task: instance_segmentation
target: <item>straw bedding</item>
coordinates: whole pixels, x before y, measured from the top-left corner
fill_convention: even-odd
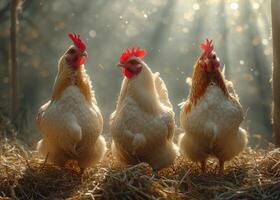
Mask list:
[[[7,127],[3,127],[0,122],[0,199],[32,199],[36,200],[43,199],[123,199],[131,200],[150,199],[222,199],[226,200],[233,199],[280,199],[280,149],[273,147],[272,145],[265,150],[248,148],[241,154],[230,162],[226,163],[225,174],[220,176],[218,173],[217,162],[213,159],[208,162],[206,173],[201,173],[199,165],[182,158],[178,157],[175,162],[171,167],[159,171],[158,176],[153,175],[152,170],[147,164],[143,163],[133,166],[121,166],[112,156],[110,150],[106,155],[104,160],[95,167],[88,169],[81,173],[74,161],[70,161],[62,168],[46,164],[46,159],[39,158],[37,152],[31,150],[14,137],[10,138],[5,137]]]
[[[74,162],[62,168],[46,164],[45,160],[38,157],[37,153],[29,150],[22,145],[18,144],[17,140],[2,138],[0,149],[0,196],[4,199],[118,199],[228,199],[280,199],[280,149],[271,147],[267,150],[255,149],[249,148],[244,152],[226,165],[225,175],[217,175],[217,162],[213,160],[208,161],[208,169],[206,173],[201,173],[198,164],[191,162],[180,157],[177,158],[173,166],[160,171],[158,176],[154,176],[151,169],[147,164],[143,163],[133,166],[122,167],[113,157],[109,151],[105,157],[105,160],[96,166],[81,173]]]

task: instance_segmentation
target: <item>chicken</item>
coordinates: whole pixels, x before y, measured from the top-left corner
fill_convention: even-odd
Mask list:
[[[92,166],[102,159],[106,151],[106,144],[103,136],[100,135],[103,128],[103,119],[95,98],[90,79],[87,74],[84,65],[87,55],[85,43],[81,40],[79,35],[69,34],[70,39],[73,41],[74,45],[71,45],[59,60],[58,67],[58,71],[53,88],[51,100],[49,101],[40,108],[36,120],[37,125],[42,135],[42,140],[38,142],[37,147],[40,154],[47,157],[47,161],[56,165],[63,166],[68,160],[75,160],[82,169]]]
[[[139,162],[146,162],[156,171],[172,164],[177,154],[178,148],[173,142],[174,129],[175,125],[173,108],[169,100],[167,89],[159,73],[153,74],[151,70],[142,59],[145,55],[145,50],[132,48],[132,50],[127,49],[121,56],[118,66],[122,68],[122,74],[125,76],[123,80],[115,111],[111,114],[110,121],[110,131],[113,138],[113,142],[111,147],[113,155],[123,164],[135,164]]]
[[[223,174],[224,168],[224,162],[230,160],[244,149],[247,144],[247,132],[243,129],[240,126],[244,118],[242,108],[238,97],[233,88],[232,82],[225,80],[223,75],[220,70],[220,62],[216,55],[211,41],[207,39],[205,43],[200,46],[204,51],[197,61],[194,67],[194,71],[192,77],[190,93],[187,100],[182,103],[180,118],[180,123],[185,132],[179,136],[179,146],[181,154],[196,162],[200,162],[202,171],[205,171],[207,158],[210,156],[216,157],[219,162],[219,172]]]

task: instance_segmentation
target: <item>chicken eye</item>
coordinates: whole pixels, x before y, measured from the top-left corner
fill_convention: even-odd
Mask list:
[[[214,59],[216,59],[216,54],[213,54],[212,57]]]
[[[70,54],[74,54],[76,51],[73,49],[71,49],[67,52]]]
[[[130,60],[129,63],[133,65],[135,65],[139,63],[137,60]]]

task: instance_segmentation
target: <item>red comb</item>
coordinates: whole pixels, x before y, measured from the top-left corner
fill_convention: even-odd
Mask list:
[[[73,42],[75,46],[79,48],[81,51],[85,51],[86,50],[86,46],[84,42],[80,39],[80,35],[78,35],[74,33],[69,33],[68,36]]]
[[[120,57],[119,61],[122,62],[124,62],[128,60],[129,58],[134,56],[135,57],[144,58],[146,54],[146,51],[144,49],[140,49],[138,46],[138,48],[134,49],[136,48],[132,48],[131,51],[129,48],[124,51]]]
[[[208,41],[210,40],[207,38],[205,43],[202,43],[200,46],[200,48],[204,50],[204,53],[208,55],[209,54],[214,50],[214,47],[212,43],[212,40]]]

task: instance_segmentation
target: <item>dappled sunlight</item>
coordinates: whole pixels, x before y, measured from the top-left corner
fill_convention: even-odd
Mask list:
[[[114,108],[122,77],[116,66],[119,56],[126,47],[137,46],[145,48],[149,52],[145,59],[153,71],[159,71],[166,83],[175,112],[179,113],[178,105],[187,96],[189,88],[185,82],[186,78],[191,76],[194,64],[200,53],[199,44],[207,37],[213,39],[215,48],[223,66],[226,67],[226,77],[233,81],[246,115],[244,126],[253,134],[262,134],[269,138],[271,137],[270,112],[271,93],[269,80],[271,72],[272,52],[270,28],[271,24],[270,17],[270,1],[258,0],[243,1],[239,0],[192,0],[188,1],[182,0],[171,1],[167,0],[153,0],[145,2],[134,0],[120,2],[116,1],[111,2],[105,1],[84,2],[62,1],[49,2],[41,1],[29,1],[24,3],[20,16],[19,39],[19,74],[21,106],[23,110],[28,110],[29,128],[33,129],[34,125],[32,121],[37,111],[38,107],[50,97],[53,83],[57,70],[58,59],[70,44],[66,36],[67,32],[78,32],[87,42],[89,56],[86,67],[92,79],[98,102],[106,120]],[[8,22],[1,21],[0,36],[2,42],[1,55],[1,96],[2,105],[8,105],[9,96],[8,94],[7,63],[8,37]],[[105,127],[106,133],[108,126],[106,122]]]

